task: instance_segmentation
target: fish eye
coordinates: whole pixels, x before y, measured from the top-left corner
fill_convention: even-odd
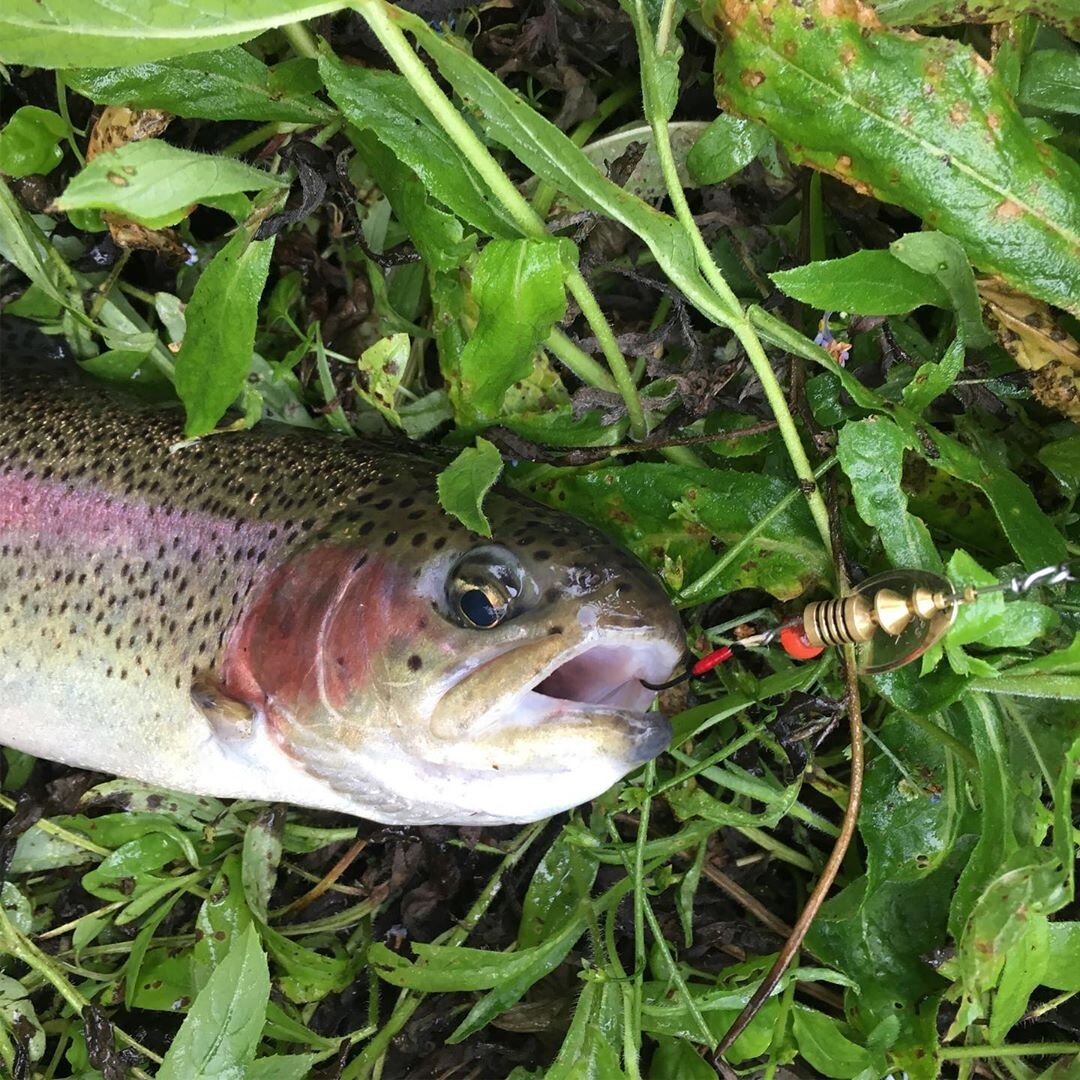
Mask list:
[[[452,617],[463,627],[479,629],[491,629],[498,625],[513,613],[514,605],[522,591],[522,570],[514,556],[504,549],[492,545],[470,551],[460,559],[451,572],[447,584],[447,604]]]

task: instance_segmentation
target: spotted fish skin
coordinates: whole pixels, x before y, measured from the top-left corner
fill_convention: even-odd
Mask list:
[[[665,745],[667,729],[632,683],[665,677],[682,653],[680,626],[659,584],[635,559],[580,522],[512,496],[495,493],[486,505],[496,536],[487,542],[441,511],[434,496],[438,462],[317,433],[260,429],[182,444],[182,416],[174,409],[131,403],[102,388],[0,361],[0,742],[41,756],[181,790],[217,795],[279,799],[403,823],[528,821],[588,799]],[[511,572],[519,590],[512,615],[492,630],[464,624],[447,599],[447,582],[474,551]],[[580,686],[596,678],[605,683],[600,695]],[[547,678],[556,696],[532,692]]]

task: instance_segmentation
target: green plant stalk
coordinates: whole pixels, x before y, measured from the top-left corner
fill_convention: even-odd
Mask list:
[[[67,97],[67,88],[60,72],[55,71],[55,82],[58,112],[67,125],[68,129],[66,140],[74,156],[80,167],[85,166],[85,158],[75,138],[76,130],[70,119]]]
[[[597,129],[616,111],[631,100],[637,92],[636,86],[625,86],[615,91],[599,104],[593,114],[577,126],[569,138],[577,147],[583,147]],[[536,213],[545,219],[558,193],[557,188],[546,180],[540,180],[532,196],[531,204]]]
[[[549,818],[525,827],[515,838],[514,845],[497,868],[466,915],[456,927],[437,943],[452,946],[461,945],[469,936],[498,893],[504,876],[520,860],[547,825]],[[424,999],[425,993],[405,990],[399,997],[391,1016],[359,1055],[341,1075],[341,1080],[366,1080],[378,1070],[393,1038],[400,1032]]]
[[[1031,1044],[1016,1044],[996,1046],[976,1045],[953,1047],[942,1047],[938,1053],[942,1060],[966,1061],[986,1059],[1037,1056],[1047,1056],[1071,1054],[1080,1054],[1080,1043],[1033,1043]]]
[[[722,556],[700,577],[682,589],[675,599],[676,604],[680,606],[689,606],[700,601],[701,595],[728,567],[734,563],[753,542],[757,535],[790,506],[802,492],[799,488],[795,488],[780,499],[766,514],[762,516],[740,540],[726,550]],[[836,457],[830,457],[815,470],[812,475],[815,482],[836,464]]]
[[[655,63],[656,55],[643,0],[635,0],[638,47],[642,70],[643,94],[659,163],[676,216],[689,237],[702,275],[713,293],[710,298],[700,284],[688,293],[686,281],[673,279],[699,309],[733,330],[742,345],[761,384],[797,476],[803,483],[808,504],[827,552],[832,550],[827,508],[815,482],[812,467],[806,454],[785,397],[762,345],[747,315],[716,265],[693,216],[678,177],[665,116],[658,115],[648,105],[660,97]]]
[[[549,351],[566,367],[585,384],[613,393],[617,393],[617,387],[609,372],[575,344],[565,333],[558,329],[554,329],[544,343],[544,347]]]
[[[815,872],[818,868],[808,857],[777,840],[769,832],[753,827],[733,826],[734,830],[750,840],[772,856],[811,873]]]
[[[533,239],[548,239],[548,234],[542,220],[518,190],[434,79],[387,10],[384,0],[352,0],[351,6],[362,16],[400,71],[508,213],[524,236]],[[618,347],[614,334],[580,271],[574,270],[567,277],[567,287],[588,322],[607,360],[616,384],[625,401],[634,438],[643,438],[646,432],[644,413],[626,361]]]
[[[241,136],[225,147],[220,153],[223,157],[237,157],[275,136],[279,134],[285,134],[309,129],[315,125],[280,121],[270,121]]]
[[[281,26],[281,31],[288,40],[297,54],[302,57],[310,59],[317,59],[319,54],[315,39],[304,23],[300,22],[295,22]]]

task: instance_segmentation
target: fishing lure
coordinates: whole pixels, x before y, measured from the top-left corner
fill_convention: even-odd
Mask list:
[[[847,596],[809,603],[801,613],[772,627],[716,649],[689,664],[681,674],[662,684],[645,684],[649,689],[662,690],[704,675],[742,651],[778,646],[794,660],[816,659],[826,648],[854,644],[858,670],[869,675],[894,670],[913,662],[944,637],[954,623],[960,607],[992,593],[1005,593],[1014,599],[1038,587],[1079,581],[1075,560],[1046,567],[990,585],[956,587],[940,574],[911,568],[893,569],[869,578]]]

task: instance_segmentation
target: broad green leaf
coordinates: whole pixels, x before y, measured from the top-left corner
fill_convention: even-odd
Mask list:
[[[522,902],[522,911],[517,940],[518,948],[528,948],[541,943],[547,935],[555,933],[578,905],[589,896],[598,868],[598,863],[578,845],[571,843],[560,833],[538,864]]]
[[[123,67],[83,68],[65,71],[63,77],[68,86],[98,104],[120,105],[135,109],[161,109],[179,116],[230,121],[242,120],[311,123],[325,122],[333,115],[332,110],[309,94],[294,96],[282,92],[274,79],[274,71],[244,48],[235,46],[226,49]],[[314,61],[304,60],[299,62],[308,65],[314,75]]]
[[[482,508],[483,500],[500,475],[504,464],[498,449],[486,439],[478,436],[475,446],[462,450],[450,465],[440,473],[437,482],[439,502],[443,509],[457,518],[468,528],[483,536],[491,537],[490,524]]]
[[[565,276],[573,266],[574,249],[565,240],[494,240],[484,248],[473,271],[472,292],[479,311],[476,327],[460,356],[460,381],[451,388],[451,398],[467,427],[487,426],[499,418],[508,388],[531,372],[534,354],[566,311]]]
[[[250,911],[260,921],[267,922],[269,899],[275,885],[282,853],[282,830],[284,823],[284,814],[279,807],[267,807],[245,830],[243,845],[241,878],[245,900]]]
[[[963,249],[957,240],[940,232],[927,231],[906,235],[893,242],[888,250],[911,269],[937,279],[947,293],[956,312],[961,337],[969,346],[984,347],[993,339],[983,324],[980,299],[976,289],[974,275]]]
[[[902,399],[906,407],[917,413],[921,413],[938,397],[945,393],[955,382],[963,368],[965,356],[964,341],[958,337],[951,343],[939,363],[928,362],[921,365],[910,382],[902,391]]]
[[[994,998],[988,1030],[990,1039],[995,1045],[1004,1042],[1010,1030],[1020,1021],[1027,1009],[1030,996],[1043,982],[1050,955],[1050,934],[1048,917],[1034,912],[1025,912],[1021,919],[1022,931],[1019,938],[1007,952],[998,988]]]
[[[949,296],[933,277],[909,267],[888,251],[864,250],[843,258],[812,263],[790,270],[776,272],[769,277],[783,292],[815,308],[825,311],[842,311],[870,315],[889,315],[902,314],[924,305],[949,307]]]
[[[348,65],[324,51],[319,60],[319,66],[327,91],[351,125],[374,133],[393,154],[419,177],[428,192],[465,221],[491,236],[509,236],[518,232],[506,220],[497,202],[403,76],[391,72]]]
[[[153,229],[180,222],[192,205],[217,196],[284,186],[282,180],[254,167],[229,159],[181,149],[157,139],[143,139],[99,155],[71,180],[54,205],[62,211],[94,208],[117,213]]]
[[[605,213],[626,225],[645,241],[663,268],[678,267],[685,275],[695,264],[691,241],[679,223],[605,178],[574,143],[483,66],[438,35],[418,16],[398,11],[399,22],[410,30],[435,62],[441,72],[462,97],[473,116],[490,138],[509,149],[524,165],[585,208]]]
[[[1020,84],[1018,98],[1021,103],[1030,107],[1043,110],[1080,114],[1080,52],[1060,49],[1041,49],[1031,54],[1025,63]]]
[[[702,1057],[687,1040],[659,1037],[652,1061],[653,1076],[662,1077],[679,1078],[679,1080],[714,1080],[716,1072],[706,1059]]]
[[[410,352],[410,341],[408,335],[401,333],[382,338],[363,352],[357,362],[358,372],[355,383],[358,396],[371,405],[388,421],[396,427],[403,427],[396,405],[396,396],[406,369]]]
[[[6,0],[0,15],[0,62],[54,68],[108,66],[121,57],[128,65],[219,48],[248,40],[267,29],[328,14],[345,6],[340,0],[317,0],[305,3],[294,0],[235,0],[226,6],[215,0],[191,0],[182,4],[164,4],[151,0],[132,0],[120,5],[100,0],[52,0],[47,5],[34,0]]]
[[[234,853],[227,856],[222,863],[198,912],[195,923],[195,942],[191,954],[192,981],[196,990],[201,990],[213,971],[224,959],[232,943],[240,938],[241,934],[251,922],[251,914],[245,901],[242,881],[240,856]]]
[[[28,104],[16,110],[0,132],[0,172],[13,177],[23,177],[35,174],[47,174],[61,162],[64,153],[58,144],[71,132],[68,124],[58,113]]]
[[[248,1065],[244,1080],[304,1080],[315,1066],[325,1056],[318,1054],[302,1054],[298,1055],[275,1055],[255,1060]]]
[[[268,966],[255,929],[252,924],[234,941],[226,958],[218,965],[197,997],[173,1041],[157,1073],[158,1080],[244,1080],[259,1043],[265,1018],[270,989]]]
[[[0,1041],[6,1035],[14,1035],[25,1048],[30,1062],[40,1062],[46,1048],[46,1035],[42,1028],[29,992],[19,981],[6,975],[0,975]]]
[[[722,114],[711,122],[694,144],[686,158],[686,168],[692,180],[698,184],[719,184],[752,162],[771,139],[765,127],[742,118]]]
[[[433,272],[450,272],[463,265],[475,249],[475,235],[465,236],[461,222],[453,215],[433,204],[427,185],[385,144],[373,132],[350,126],[346,132],[394,210],[395,216],[406,229],[427,267]]]
[[[951,733],[944,731],[941,740],[933,738],[933,725],[919,725],[898,712],[891,714],[877,736],[888,752],[875,754],[867,766],[863,805],[858,825],[867,849],[868,887],[871,893],[885,883],[913,882],[922,880],[942,866],[954,851],[966,807],[966,796],[956,760],[943,741]]]
[[[542,465],[518,470],[514,485],[532,497],[586,520],[619,541],[646,562],[658,567],[680,565],[686,582],[695,579],[714,566],[717,556],[711,537],[731,545],[754,530],[753,541],[696,601],[703,601],[743,587],[763,588],[782,600],[796,597],[830,576],[830,569],[804,503],[795,503],[761,528],[760,521],[790,489],[788,483],[766,475],[715,468],[641,462],[622,467],[601,466],[589,469],[559,469]]]
[[[856,507],[863,521],[875,528],[892,565],[896,567],[909,567],[941,572],[942,564],[924,523],[908,512],[906,496],[901,487],[904,453],[908,442],[901,430],[886,417],[874,417],[866,420],[847,423],[840,431],[837,449],[839,461],[851,483]]]
[[[850,1080],[871,1069],[871,1056],[865,1048],[851,1041],[844,1033],[840,1022],[834,1018],[812,1009],[796,1005],[793,1017],[795,1037],[801,1054],[809,1064],[826,1077]]]
[[[326,955],[289,938],[264,924],[260,930],[265,947],[277,966],[284,972],[278,982],[287,999],[300,1004],[320,1001],[329,994],[341,992],[354,980],[357,972],[365,961],[363,951],[358,951],[350,956],[339,946],[334,946],[334,955]]]
[[[955,40],[890,32],[876,24],[872,10],[851,0],[839,4],[810,0],[797,6],[758,1],[710,0],[706,12],[727,38],[717,60],[716,87],[720,107],[766,124],[794,159],[834,175],[864,193],[904,207],[923,218],[927,225],[958,239],[977,268],[1000,275],[1019,290],[1080,314],[1080,199],[1080,164],[1035,137],[990,67],[971,48]]]
[[[1074,498],[1080,494],[1080,435],[1073,435],[1045,445],[1038,451],[1038,460],[1047,467],[1070,496]]]
[[[190,438],[210,432],[240,393],[251,364],[259,300],[266,282],[274,240],[253,241],[247,229],[241,228],[214,257],[199,278],[186,311],[187,330],[175,364],[175,385],[187,413],[186,433]]]
[[[979,4],[978,15],[979,21],[992,23],[1009,22],[1026,13],[1037,15],[1040,19],[1059,27],[1072,37],[1080,39],[1080,17],[1072,0],[988,0]],[[972,10],[952,0],[876,0],[874,6],[880,18],[889,25],[905,27],[913,24],[937,26],[968,22],[972,16]]]
[[[1054,921],[1048,925],[1049,947],[1042,981],[1047,986],[1056,990],[1074,992],[1080,991],[1080,922],[1072,921]]]

